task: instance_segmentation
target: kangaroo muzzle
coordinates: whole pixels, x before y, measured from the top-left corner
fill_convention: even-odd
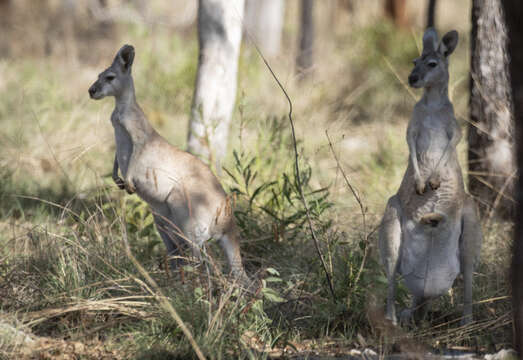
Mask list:
[[[90,98],[95,99],[100,99],[101,97],[99,91],[99,89],[96,83],[92,85],[88,90],[90,97]]]
[[[415,73],[411,73],[408,78],[409,85],[414,88],[420,79],[419,75]]]

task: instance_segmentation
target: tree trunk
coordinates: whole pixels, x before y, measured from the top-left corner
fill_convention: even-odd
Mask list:
[[[523,168],[523,73],[520,68],[523,64],[523,44],[520,39],[523,39],[523,23],[521,19],[523,15],[523,2],[520,0],[503,0],[509,39],[508,52],[510,59],[510,71],[512,94],[516,132],[517,156],[517,163],[520,175]],[[521,356],[523,349],[523,278],[521,275],[523,272],[523,178],[519,177],[517,188],[517,193],[518,203],[516,212],[515,233],[511,274],[515,333],[514,339],[515,341],[515,348]]]
[[[268,57],[273,57],[279,54],[281,45],[282,32],[283,28],[284,20],[285,4],[284,0],[246,0],[245,9],[245,20],[244,22],[246,30],[253,39],[264,55]]]
[[[507,33],[502,8],[499,0],[472,0],[471,61],[470,100],[470,116],[471,122],[468,129],[469,190],[479,204],[481,214],[489,216],[495,212],[498,216],[508,218],[512,215],[514,206],[513,189],[514,180],[516,176],[513,149],[513,130],[512,107],[508,69],[507,42]]]
[[[434,27],[436,27],[435,24],[436,7],[437,1],[435,0],[430,0],[428,1],[427,14],[427,28]]]
[[[62,26],[61,30],[62,32],[65,57],[69,59],[69,62],[76,63],[78,59],[78,47],[77,47],[75,30],[76,30],[75,24],[76,20],[76,8],[77,4],[75,0],[62,0],[62,11],[59,20]]]
[[[11,26],[11,0],[0,0],[0,32],[3,34],[0,38],[0,58],[7,57],[10,55],[10,50],[9,39],[11,38],[9,34]]]
[[[188,151],[198,156],[215,168],[217,172],[221,172],[221,162],[226,153],[231,116],[236,97],[238,61],[242,32],[242,25],[244,6],[244,0],[199,0],[198,19],[199,54],[198,67],[194,96],[191,111],[188,139]]]
[[[314,0],[301,0],[300,34],[299,51],[296,62],[298,74],[305,75],[309,73],[313,65],[314,30]]]
[[[115,28],[115,24],[116,26],[114,19],[107,18],[105,19],[101,19],[99,22],[99,36],[106,38],[114,38]],[[107,11],[108,5],[108,1],[106,0],[99,0],[99,5],[101,10],[103,11]]]
[[[388,17],[394,22],[396,26],[403,28],[407,28],[409,24],[406,12],[406,0],[386,0],[385,7],[385,12]]]

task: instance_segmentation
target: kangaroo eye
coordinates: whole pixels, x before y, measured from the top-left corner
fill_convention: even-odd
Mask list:
[[[113,75],[108,75],[104,78],[108,81],[111,81],[115,79],[115,76]]]
[[[428,66],[432,68],[435,68],[437,66],[437,62],[433,61],[432,61],[428,63]]]

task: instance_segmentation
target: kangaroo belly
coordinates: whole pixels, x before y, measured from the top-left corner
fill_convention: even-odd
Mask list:
[[[414,173],[410,164],[409,165],[398,193],[401,205],[405,212],[407,218],[412,219],[419,222],[423,216],[429,213],[438,213],[442,214],[446,217],[456,220],[463,205],[464,191],[463,179],[459,165],[455,159],[451,159],[447,165],[442,168],[438,175],[439,185],[438,189],[432,189],[428,183],[426,185],[425,193],[421,194],[416,193],[414,178]],[[429,180],[431,174],[427,167],[421,166],[420,171],[423,178]]]
[[[162,167],[161,165],[154,165],[156,164],[142,161],[143,165],[134,167],[132,177],[138,195],[147,202],[152,205],[165,203],[174,193],[178,197],[180,202],[184,202],[183,198],[187,192],[184,188],[183,185],[178,176],[172,169]]]
[[[443,222],[435,227],[418,223],[409,219],[402,224],[403,242],[399,271],[403,277],[408,288],[414,296],[425,298],[435,297],[444,294],[452,285],[460,271],[459,248],[459,242],[461,230],[461,222]]]

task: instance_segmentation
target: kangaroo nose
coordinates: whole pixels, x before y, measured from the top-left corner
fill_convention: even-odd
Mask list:
[[[415,74],[410,74],[408,78],[409,84],[410,85],[412,86],[413,85],[418,82],[419,78],[419,76]]]
[[[93,97],[93,96],[96,92],[96,90],[94,86],[91,86],[88,91],[91,98]]]

